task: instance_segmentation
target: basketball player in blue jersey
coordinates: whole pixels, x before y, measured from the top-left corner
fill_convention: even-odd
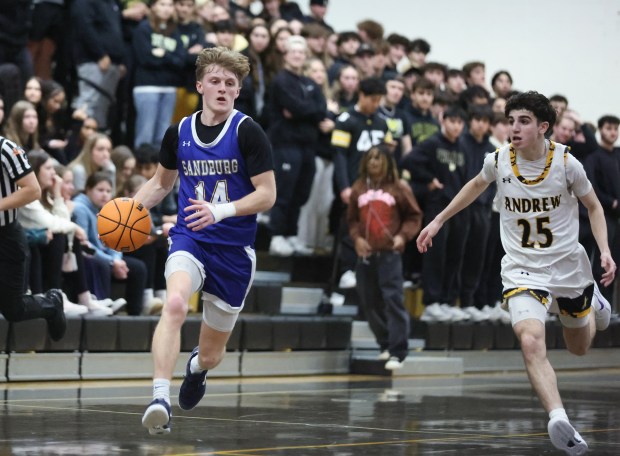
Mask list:
[[[611,314],[610,305],[600,292],[593,278],[588,255],[578,240],[579,224],[577,199],[587,208],[593,234],[600,251],[600,263],[603,271],[601,282],[605,287],[613,281],[616,267],[609,250],[604,212],[582,166],[564,145],[545,139],[545,132],[555,124],[556,114],[548,99],[537,92],[527,92],[510,97],[504,112],[509,119],[511,143],[502,147],[494,154],[487,155],[481,172],[466,184],[450,203],[419,235],[417,245],[420,252],[426,252],[433,238],[448,219],[470,204],[495,180],[500,204],[500,237],[506,254],[502,260],[502,280],[504,288],[504,301],[510,312],[513,329],[519,340],[529,379],[549,417],[548,432],[554,446],[570,455],[583,455],[589,450],[586,442],[570,423],[560,397],[555,373],[546,355],[545,336],[545,321],[547,312],[558,313],[567,347],[572,354],[585,355],[597,331],[608,328]]]
[[[180,180],[177,225],[170,230],[168,258],[166,264],[167,298],[153,338],[152,349],[154,363],[153,398],[142,419],[142,423],[152,435],[171,432],[170,382],[180,350],[180,331],[188,311],[188,303],[193,293],[202,292],[204,310],[198,346],[192,352],[186,367],[186,375],[179,393],[179,406],[186,411],[195,407],[204,395],[207,371],[216,367],[223,358],[228,340],[253,280],[256,262],[253,246],[256,232],[256,213],[272,208],[276,195],[271,146],[261,127],[250,118],[232,108],[238,96],[242,81],[249,73],[249,62],[245,56],[222,47],[203,49],[196,61],[196,87],[202,98],[202,110],[168,128],[161,145],[160,160],[155,176],[144,185],[134,198],[150,208],[159,203],[172,189],[178,176]]]

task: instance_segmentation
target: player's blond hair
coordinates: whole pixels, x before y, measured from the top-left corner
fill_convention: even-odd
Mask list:
[[[216,47],[214,48],[208,48],[201,51],[196,60],[196,78],[199,82],[204,76],[214,66],[219,66],[224,69],[233,73],[238,80],[240,85],[245,77],[250,73],[250,66],[249,59],[245,56],[237,52],[224,47]]]

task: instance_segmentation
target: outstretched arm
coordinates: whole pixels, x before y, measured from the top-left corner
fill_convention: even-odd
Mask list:
[[[422,231],[418,237],[416,242],[418,250],[424,254],[428,249],[428,247],[432,247],[432,239],[442,227],[444,223],[457,213],[471,204],[489,185],[479,174],[469,181],[459,192],[444,210],[436,216],[434,220],[429,223]]]
[[[579,198],[587,209],[592,232],[595,239],[601,255],[600,259],[604,272],[601,279],[601,284],[608,287],[613,281],[615,276],[616,266],[610,253],[607,234],[607,227],[603,209],[593,189],[589,193]]]

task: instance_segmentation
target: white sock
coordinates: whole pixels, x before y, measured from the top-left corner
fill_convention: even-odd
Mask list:
[[[198,355],[193,358],[192,359],[190,363],[190,370],[192,374],[195,374],[200,373],[206,370],[202,368],[199,364],[199,355]]]
[[[564,418],[567,421],[569,421],[568,417],[564,408],[556,408],[549,413],[549,418],[550,420],[556,417],[560,418]]]
[[[170,380],[162,378],[155,378],[153,381],[153,399],[161,399],[165,400],[170,405]]]
[[[148,305],[152,300],[154,296],[154,290],[151,288],[146,288],[145,290],[144,288],[143,299],[143,303],[144,305]]]

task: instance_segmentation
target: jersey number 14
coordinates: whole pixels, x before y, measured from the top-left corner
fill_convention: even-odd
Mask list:
[[[206,194],[205,185],[204,181],[200,181],[195,185],[195,189],[196,199],[202,201],[208,201],[213,204],[218,204],[230,202],[228,197],[227,186],[227,180],[218,180],[212,193],[209,200],[206,198]]]

